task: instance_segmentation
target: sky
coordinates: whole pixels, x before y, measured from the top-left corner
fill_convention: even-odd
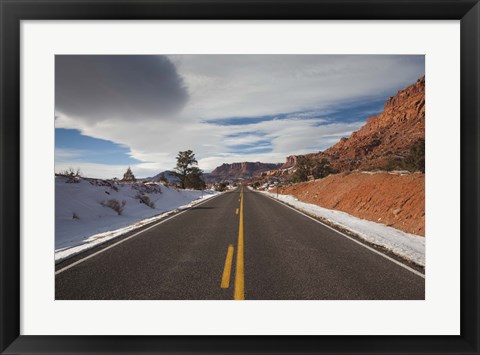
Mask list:
[[[56,55],[55,60],[55,172],[79,167],[83,176],[102,178],[122,177],[129,165],[136,177],[147,177],[175,168],[177,152],[192,149],[201,169],[207,172],[224,163],[251,161],[274,163],[284,162],[288,155],[321,151],[336,143],[342,137],[347,137],[365,123],[367,118],[383,111],[383,103],[401,89],[412,84],[425,73],[424,56],[409,55],[140,55]]]

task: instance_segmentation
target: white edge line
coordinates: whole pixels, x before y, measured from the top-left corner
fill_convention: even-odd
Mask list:
[[[283,205],[308,218],[332,230],[358,244],[383,257],[398,265],[415,274],[425,279],[425,275],[418,271],[392,258],[369,246],[353,238],[318,220],[295,208],[282,201],[276,199],[266,194],[263,194],[259,192],[259,194],[264,196]]]
[[[206,200],[202,202],[196,204],[172,216],[162,220],[157,223],[153,224],[153,225],[138,232],[115,243],[83,258],[55,272],[55,276],[89,259],[110,249],[122,243],[139,235],[140,234],[145,232],[161,224],[182,214],[196,207],[214,199],[224,194],[221,193]]]

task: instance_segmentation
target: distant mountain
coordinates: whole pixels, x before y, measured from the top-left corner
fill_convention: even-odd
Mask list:
[[[147,180],[155,182],[164,181],[166,180],[169,183],[174,183],[178,182],[178,179],[174,172],[169,170],[166,170],[150,178],[147,178]]]
[[[223,181],[228,180],[247,179],[258,176],[263,172],[280,168],[283,164],[266,163],[256,162],[240,162],[242,163],[223,164],[214,169],[207,177],[208,181]]]

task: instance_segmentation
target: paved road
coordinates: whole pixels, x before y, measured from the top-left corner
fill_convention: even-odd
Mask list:
[[[103,252],[66,269],[68,262],[57,266],[55,289],[56,299],[223,299],[288,300],[311,299],[424,299],[425,285],[424,278],[351,240],[331,229],[259,193],[240,188],[209,200]]]

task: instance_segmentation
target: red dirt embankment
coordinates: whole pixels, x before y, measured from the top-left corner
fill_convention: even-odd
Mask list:
[[[301,201],[318,205],[325,208],[342,211],[360,218],[384,224],[409,233],[425,236],[425,175],[420,173],[407,174],[380,172],[351,172],[332,175],[320,180],[302,183],[280,188],[278,193],[292,195]]]

